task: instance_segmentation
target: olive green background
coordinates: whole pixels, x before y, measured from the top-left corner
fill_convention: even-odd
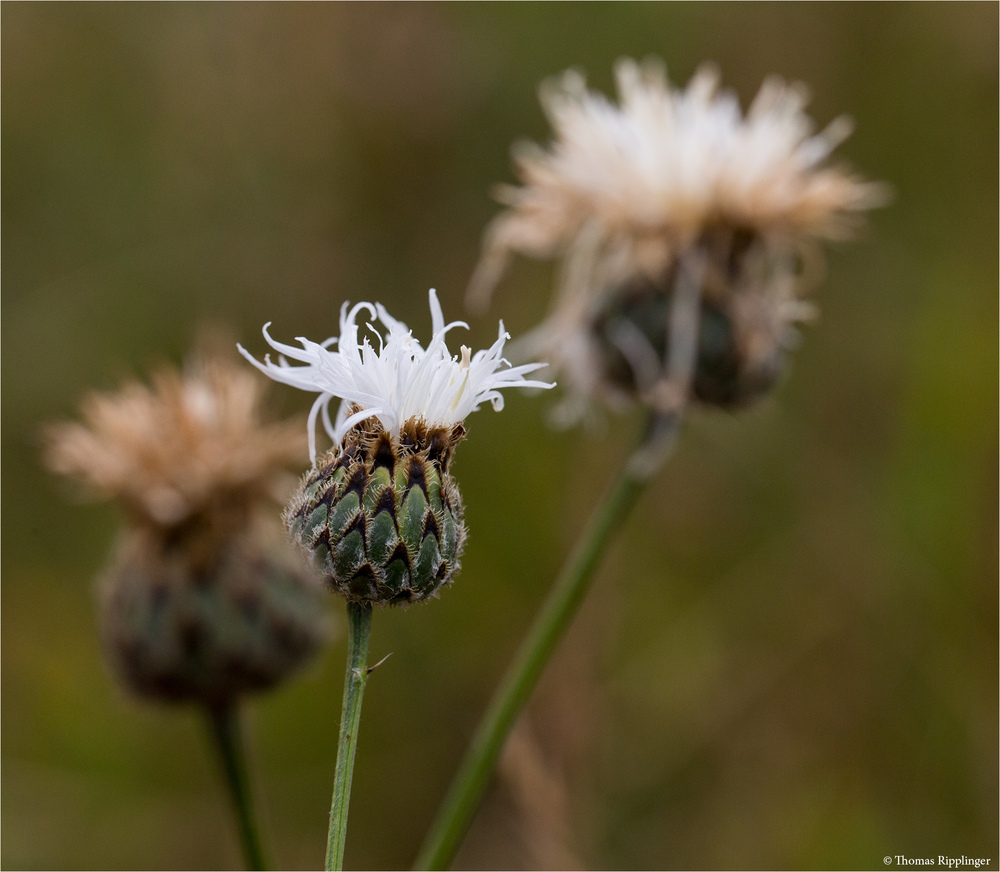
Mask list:
[[[708,58],[746,101],[770,72],[809,83],[818,124],[847,111],[857,128],[838,154],[896,192],[856,242],[831,248],[819,323],[806,328],[789,377],[772,397],[743,414],[692,413],[679,447],[605,560],[589,599],[532,707],[532,729],[494,787],[458,862],[466,868],[882,868],[884,855],[990,857],[998,864],[997,455],[998,72],[996,4],[115,4],[2,4],[3,313],[2,860],[4,868],[233,868],[241,862],[225,798],[196,713],[144,705],[126,698],[105,671],[95,633],[92,582],[107,556],[117,520],[111,507],[83,504],[38,465],[39,424],[73,414],[81,393],[183,358],[203,324],[216,324],[261,354],[263,321],[281,338],[333,335],[342,300],[377,299],[426,337],[428,287],[438,287],[447,318],[463,317],[462,298],[493,203],[490,185],[511,180],[510,143],[549,136],[535,93],[541,79],[575,65],[607,92],[617,56],[659,54],[681,84]],[[438,602],[375,615],[372,657],[394,652],[369,683],[359,745],[346,863],[353,868],[407,868],[488,695],[564,556],[631,441],[637,418],[611,418],[600,433],[550,431],[545,422],[553,397],[511,395],[504,413],[477,412],[455,462],[471,531],[461,576]],[[281,867],[306,869],[322,864],[345,651],[341,602],[330,602],[341,634],[304,676],[249,708],[268,831]],[[516,337],[544,316],[553,274],[548,266],[519,261],[484,318],[472,321],[472,345],[488,344],[500,316]],[[301,413],[311,397],[276,386],[276,410]]]

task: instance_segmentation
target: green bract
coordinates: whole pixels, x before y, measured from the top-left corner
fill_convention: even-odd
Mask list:
[[[454,447],[466,433],[461,424],[445,427],[428,427],[421,421],[409,421],[398,435],[387,433],[374,417],[349,430],[342,444],[317,461],[285,514],[290,533],[310,552],[334,589],[351,602],[410,603],[430,597],[454,578],[465,538],[462,501],[456,484],[447,471]]]

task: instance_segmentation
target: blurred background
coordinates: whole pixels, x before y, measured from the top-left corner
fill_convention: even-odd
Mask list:
[[[105,670],[95,630],[92,581],[106,560],[117,520],[112,507],[83,504],[39,465],[39,425],[74,415],[81,394],[183,359],[203,325],[218,325],[259,354],[263,321],[281,338],[334,335],[341,301],[380,300],[422,336],[428,333],[427,288],[438,288],[448,318],[459,318],[496,182],[513,180],[508,148],[517,138],[549,138],[535,92],[541,79],[577,65],[595,87],[610,92],[615,58],[659,54],[680,84],[707,58],[747,102],[769,72],[809,83],[819,125],[846,111],[857,123],[839,156],[896,192],[858,241],[831,249],[819,323],[807,328],[789,378],[772,397],[745,413],[693,413],[677,451],[605,560],[590,598],[532,702],[457,863],[462,868],[881,868],[883,855],[997,857],[998,841],[998,424],[998,8],[996,4],[22,4],[4,4],[2,41],[3,309],[2,863],[4,868],[236,868],[241,861],[229,810],[197,713],[131,701]],[[371,655],[394,654],[369,684],[359,745],[346,863],[353,868],[408,868],[486,701],[562,560],[632,439],[638,419],[614,418],[600,434],[546,428],[553,397],[509,396],[507,412],[475,414],[455,463],[471,532],[460,579],[436,603],[376,615]],[[342,602],[329,603],[342,630],[317,664],[292,684],[251,704],[250,718],[267,828],[281,868],[314,869],[323,862],[345,653]],[[522,261],[505,278],[488,316],[471,323],[474,348],[490,342],[500,316],[516,337],[546,313],[552,268]],[[276,389],[276,413],[303,412],[312,396]]]

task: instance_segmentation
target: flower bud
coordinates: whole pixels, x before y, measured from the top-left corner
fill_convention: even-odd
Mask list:
[[[323,456],[305,477],[299,491],[285,513],[291,535],[309,551],[333,588],[349,601],[388,604],[418,602],[434,595],[456,575],[465,538],[464,512],[458,488],[448,469],[454,448],[465,435],[464,425],[428,426],[421,418],[405,422],[398,436],[385,430],[376,418],[365,419],[347,433],[342,444]]]

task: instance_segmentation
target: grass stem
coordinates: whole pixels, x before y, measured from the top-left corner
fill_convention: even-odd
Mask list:
[[[421,870],[443,870],[450,866],[480,802],[509,733],[589,589],[601,557],[614,535],[621,527],[655,469],[650,464],[634,462],[655,443],[664,446],[671,446],[677,422],[676,414],[668,422],[662,417],[653,419],[636,452],[629,458],[599,505],[580,539],[564,566],[481,721],[458,772],[421,849],[415,868]],[[666,453],[659,452],[659,461]]]

